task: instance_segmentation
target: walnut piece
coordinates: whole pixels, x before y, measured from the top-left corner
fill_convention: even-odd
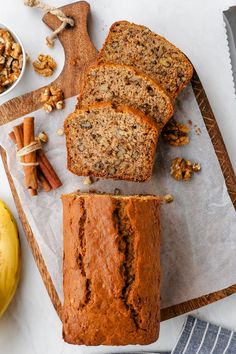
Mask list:
[[[48,142],[48,136],[45,132],[41,132],[40,134],[39,132],[38,138],[41,142],[45,143]]]
[[[163,197],[165,202],[168,203],[170,203],[174,201],[174,199],[173,195],[169,194],[165,194],[167,195],[163,195],[165,196]]]
[[[1,93],[8,89],[19,77],[22,69],[23,63],[23,58],[22,49],[19,43],[15,42],[12,36],[8,30],[0,28],[0,93]]]
[[[171,145],[178,146],[183,146],[188,144],[189,142],[189,135],[188,137],[189,128],[185,125],[178,122],[172,118],[166,125],[162,131],[162,135],[164,140]]]
[[[88,176],[84,178],[83,183],[85,185],[89,185],[93,184],[94,181],[93,181],[92,177]]]
[[[41,95],[41,101],[43,104],[43,109],[48,113],[52,112],[53,109],[58,109],[60,110],[64,108],[64,96],[63,91],[59,88],[55,86],[51,86],[45,88]]]
[[[47,77],[52,76],[57,66],[57,65],[54,59],[49,55],[40,54],[38,57],[38,60],[36,60],[32,63],[33,65],[34,70],[39,74],[45,77]]]
[[[170,173],[172,177],[173,177],[178,181],[182,180],[187,181],[191,179],[193,173],[195,172],[199,172],[201,169],[201,165],[198,163],[193,163],[190,161],[183,158],[178,158],[180,157],[173,159],[171,165],[171,169]]]
[[[195,172],[199,172],[201,169],[201,165],[198,163],[194,163],[192,166],[192,170]]]

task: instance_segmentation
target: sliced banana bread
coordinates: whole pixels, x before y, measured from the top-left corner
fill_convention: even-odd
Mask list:
[[[151,177],[154,161],[155,151],[158,135],[158,130],[155,122],[151,118],[146,116],[141,112],[130,107],[122,106],[114,108],[111,103],[98,103],[88,107],[77,111],[69,115],[64,124],[67,147],[67,159],[68,169],[75,174],[82,176],[92,175],[93,176],[138,181],[145,181]]]
[[[173,114],[173,107],[170,98],[158,84],[150,78],[131,67],[126,65],[105,63],[98,66],[96,65],[89,68],[84,82],[84,86],[81,94],[78,99],[78,108],[86,107],[93,103],[100,102],[106,102],[110,101],[116,105],[125,104],[129,105],[141,111],[152,118],[157,121],[159,127],[162,128]]]
[[[112,25],[106,40],[98,56],[98,63],[108,62],[124,64],[132,66],[144,72],[161,85],[170,96],[174,99],[180,93],[190,80],[193,72],[193,69],[191,64],[184,54],[177,48],[163,37],[160,36],[144,26],[138,25],[124,21],[119,21]]]

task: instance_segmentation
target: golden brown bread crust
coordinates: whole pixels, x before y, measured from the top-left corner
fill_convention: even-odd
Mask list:
[[[141,182],[149,180],[151,176],[154,163],[156,147],[158,139],[159,134],[157,125],[154,119],[150,117],[146,116],[141,112],[135,108],[124,105],[119,106],[114,108],[111,102],[99,102],[101,103],[96,103],[88,107],[84,107],[83,109],[79,109],[69,115],[64,122],[64,129],[66,137],[67,157],[67,167],[71,172],[76,174],[80,176],[85,176],[92,175],[96,177],[112,178],[133,181]],[[150,145],[149,154],[151,157],[149,163],[147,167],[147,175],[143,178],[134,178],[134,176],[129,176],[124,173],[120,175],[113,177],[105,173],[98,171],[88,171],[82,166],[76,165],[71,157],[70,151],[72,148],[68,139],[69,135],[69,126],[70,120],[74,119],[80,112],[85,112],[88,110],[96,109],[96,108],[100,109],[105,108],[111,108],[118,112],[132,114],[136,116],[137,122],[140,122],[141,124],[145,124],[152,130],[155,137],[155,141]]]
[[[121,71],[123,69],[121,68],[128,70],[133,73],[133,75],[141,76],[139,77],[148,83],[146,84],[151,86],[155,88],[159,92],[166,104],[166,113],[164,117],[163,115],[163,119],[161,125],[159,124],[162,128],[169,120],[173,114],[174,113],[174,109],[171,98],[169,96],[163,88],[155,81],[150,77],[144,73],[140,71],[135,68],[128,65],[113,63],[102,63],[98,66],[97,64],[93,64],[87,68],[84,78],[82,86],[81,92],[78,97],[77,106],[76,104],[76,109],[80,109],[84,107],[83,100],[85,96],[86,88],[87,85],[89,85],[88,80],[90,71],[98,67],[105,68],[113,68],[115,71],[118,67]],[[124,104],[128,105],[135,108],[132,104],[132,100],[129,101],[131,102],[124,102]],[[95,102],[96,101],[91,102],[94,104]]]
[[[89,66],[88,67],[85,71],[85,74],[84,79],[82,85],[81,93],[78,96],[78,108],[81,109],[79,100],[80,102],[81,97],[83,97],[83,91],[84,87],[86,84],[86,78],[88,73],[92,68],[96,68],[98,65],[101,66],[114,68],[119,67],[123,67],[128,69],[134,73],[135,74],[140,76],[144,79],[152,82],[152,85],[156,87],[162,94],[168,98],[169,98],[169,96],[163,88],[164,87],[161,87],[159,83],[158,83],[149,76],[143,72],[142,72],[134,67],[128,65],[122,64],[113,63],[109,62],[101,62],[101,64],[98,64],[94,63]],[[173,110],[173,106],[171,103],[170,106]]]
[[[113,33],[112,33],[116,26],[122,24],[120,25],[134,26],[142,31],[144,31],[148,30],[151,32],[150,33],[154,35],[166,43],[178,52],[178,53],[182,59],[185,63],[186,68],[186,81],[181,84],[178,88],[175,93],[171,94],[166,90],[165,86],[161,85],[170,96],[174,100],[182,90],[186,87],[190,80],[193,74],[193,67],[189,60],[185,55],[185,54],[178,49],[175,45],[170,42],[164,37],[151,31],[147,27],[142,25],[139,25],[123,20],[119,21],[115,21],[110,28],[109,32],[101,49],[98,54],[98,56],[96,62],[99,64],[106,62],[110,62],[104,58],[104,55],[105,49],[107,45],[112,37]],[[151,74],[148,76],[152,76],[153,79],[159,83],[158,79],[157,81]],[[141,70],[144,71],[146,70]]]
[[[152,196],[131,196],[123,197],[108,195],[87,194],[87,195],[70,194],[62,196],[63,208],[64,236],[64,255],[63,276],[64,296],[63,319],[63,337],[66,342],[74,344],[99,345],[103,344],[108,345],[149,344],[157,340],[159,332],[160,308],[160,198]]]
[[[144,113],[137,109],[133,107],[129,106],[123,104],[115,107],[114,106],[112,103],[113,102],[98,102],[100,103],[95,103],[89,106],[90,107],[85,107],[77,109],[76,112],[77,113],[85,111],[89,109],[106,107],[110,107],[114,109],[115,111],[123,113],[128,112],[126,113],[131,113],[135,115],[137,115],[137,116],[141,123],[142,121],[149,125],[154,129],[157,131],[158,129],[155,120],[151,117],[145,115]],[[65,121],[69,118],[71,114],[75,114],[73,113],[71,113],[66,119]]]

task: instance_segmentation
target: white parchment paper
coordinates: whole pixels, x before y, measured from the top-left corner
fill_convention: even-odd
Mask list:
[[[63,238],[61,194],[72,192],[78,189],[85,191],[91,188],[105,192],[113,192],[115,188],[119,188],[123,194],[141,193],[162,194],[170,193],[174,195],[175,199],[173,203],[162,206],[162,245],[161,252],[162,274],[162,286],[161,295],[162,307],[174,305],[224,288],[236,283],[236,213],[227,191],[223,175],[212,144],[194,96],[191,86],[188,86],[179,98],[176,104],[176,118],[182,122],[192,121],[191,138],[190,144],[184,147],[172,147],[161,141],[159,143],[153,177],[149,182],[140,183],[106,180],[101,180],[88,187],[83,185],[83,178],[75,176],[66,169],[65,137],[57,136],[56,131],[63,126],[63,121],[67,114],[74,110],[75,98],[67,99],[65,110],[47,114],[42,109],[32,113],[36,120],[36,132],[46,131],[50,138],[45,150],[49,159],[63,182],[63,186],[57,190],[47,193],[41,191],[37,197],[30,197],[23,185],[23,173],[16,159],[15,148],[8,136],[13,126],[22,122],[22,117],[0,128],[0,143],[7,151],[9,168],[26,215],[41,251],[45,262],[61,301],[63,301],[62,274]],[[194,176],[190,182],[177,182],[169,175],[171,159],[179,156],[187,158],[194,162],[200,162],[202,166],[202,171]],[[200,136],[195,133],[194,124],[201,129]]]

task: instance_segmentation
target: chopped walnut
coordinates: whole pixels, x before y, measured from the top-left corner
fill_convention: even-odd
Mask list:
[[[201,170],[201,166],[200,163],[194,163],[192,166],[192,170],[195,172],[199,172]]]
[[[38,137],[39,141],[44,142],[42,143],[47,143],[48,141],[48,135],[44,132],[40,132],[42,133],[39,133]]]
[[[190,161],[183,158],[175,158],[173,161],[172,159],[170,175],[179,181],[182,180],[187,181],[191,179],[193,172],[197,172],[201,170],[201,165],[198,163],[193,163]]]
[[[181,146],[186,145],[189,143],[189,135],[188,137],[189,128],[185,125],[180,123],[173,119],[171,119],[166,125],[162,131],[162,135],[164,140],[171,145],[177,146]]]
[[[22,49],[19,43],[15,42],[12,36],[8,30],[0,28],[0,94],[6,90],[19,78],[23,65],[23,58]]]
[[[60,110],[64,108],[64,95],[61,89],[54,86],[50,86],[52,87],[46,87],[42,93],[41,96],[41,101],[43,104],[43,108],[46,112],[50,113],[53,109],[58,109]]]
[[[170,203],[174,201],[174,199],[173,195],[169,194],[166,194],[163,198],[165,199],[163,200],[167,203]]]
[[[49,77],[49,76],[53,75],[54,72],[57,66],[57,65],[54,59],[49,55],[40,54],[37,61],[36,59],[33,63],[34,70],[39,74],[45,77]]]
[[[85,185],[89,185],[93,184],[94,181],[93,181],[92,177],[88,176],[89,177],[85,177],[84,181],[83,179],[83,184]]]

